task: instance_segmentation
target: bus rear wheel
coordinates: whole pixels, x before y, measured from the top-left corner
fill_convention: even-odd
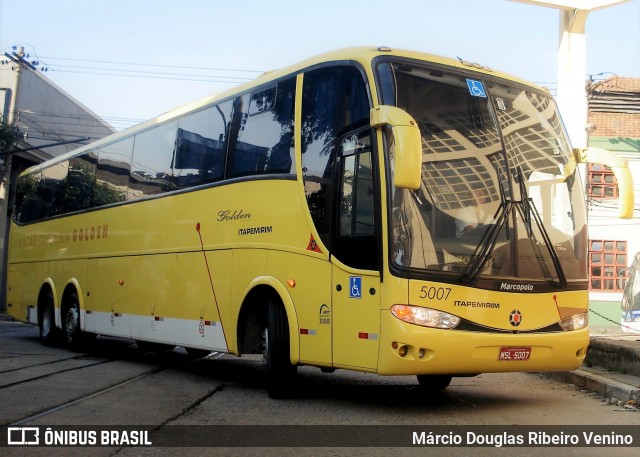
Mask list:
[[[453,377],[449,375],[417,375],[418,382],[422,388],[430,392],[435,392],[443,390],[448,387]]]
[[[264,333],[265,354],[267,374],[267,391],[270,397],[276,399],[288,398],[292,397],[294,393],[297,370],[297,366],[291,364],[290,357],[290,350],[289,327],[285,310],[280,304],[272,300],[268,301],[267,318],[267,324]]]
[[[90,342],[95,335],[82,332],[80,324],[80,311],[79,298],[76,292],[74,292],[69,295],[67,304],[64,308],[64,312],[62,316],[62,326],[64,341],[69,348],[73,350],[78,350],[84,345]]]
[[[56,343],[58,334],[55,325],[55,316],[53,295],[51,291],[47,289],[40,298],[39,305],[41,308],[40,314],[38,322],[39,326],[39,335],[43,344],[50,347]]]

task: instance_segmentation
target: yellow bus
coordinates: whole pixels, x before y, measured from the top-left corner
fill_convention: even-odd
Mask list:
[[[584,196],[577,169],[586,152],[571,148],[553,99],[546,90],[477,64],[383,47],[346,49],[315,57],[284,70],[271,72],[243,86],[174,111],[27,170],[19,179],[10,230],[7,310],[15,319],[39,325],[41,339],[48,344],[60,336],[78,349],[89,335],[115,336],[203,351],[265,355],[268,393],[275,397],[286,395],[299,366],[310,365],[326,370],[347,369],[386,375],[416,375],[420,384],[432,389],[444,389],[453,377],[489,372],[569,370],[580,366],[588,347],[587,234]],[[629,211],[628,169],[617,166],[627,218]]]

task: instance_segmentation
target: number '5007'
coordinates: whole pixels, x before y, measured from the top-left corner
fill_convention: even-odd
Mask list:
[[[451,291],[451,288],[436,287],[430,286],[423,286],[420,291],[419,297],[423,299],[428,298],[428,299],[445,300],[447,299]]]

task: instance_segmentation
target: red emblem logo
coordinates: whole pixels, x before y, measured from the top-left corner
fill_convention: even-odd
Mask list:
[[[522,313],[518,310],[514,310],[510,313],[509,320],[510,324],[515,327],[519,326],[522,321]]]

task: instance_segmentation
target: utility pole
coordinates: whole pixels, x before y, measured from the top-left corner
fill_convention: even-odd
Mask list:
[[[557,65],[558,69],[557,82],[557,102],[573,146],[583,148],[587,146],[587,135],[586,128],[588,116],[588,109],[586,89],[586,37],[585,28],[587,16],[591,12],[624,3],[630,0],[510,0],[517,2],[558,9],[560,13],[559,43]]]

